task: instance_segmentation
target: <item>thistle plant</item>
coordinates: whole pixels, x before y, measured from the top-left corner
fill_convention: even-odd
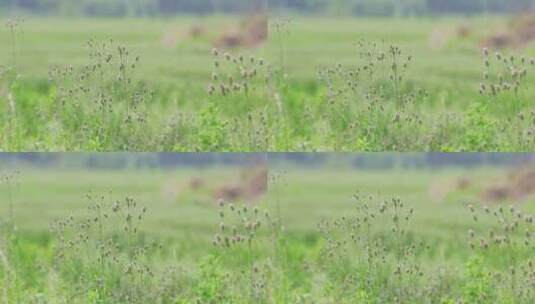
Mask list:
[[[55,66],[50,69],[49,74],[50,81],[56,86],[55,105],[56,115],[66,129],[76,131],[76,137],[80,145],[93,145],[98,150],[108,146],[117,146],[123,149],[135,149],[139,141],[134,139],[146,137],[147,112],[146,105],[154,98],[154,93],[142,84],[135,81],[135,71],[140,62],[140,56],[135,56],[131,54],[127,47],[113,40],[102,42],[90,40],[86,44],[88,51],[89,62],[81,67],[65,66]]]
[[[88,203],[87,215],[80,217],[71,216],[65,219],[56,221],[51,224],[51,230],[57,237],[54,264],[64,280],[78,286],[76,294],[70,296],[75,299],[82,299],[90,295],[97,301],[108,299],[121,302],[136,303],[143,303],[153,296],[147,290],[155,281],[155,274],[148,261],[149,256],[162,247],[156,242],[144,242],[140,234],[140,227],[146,214],[147,209],[139,206],[135,200],[129,197],[110,203],[110,198],[104,195],[89,193],[86,196]]]
[[[424,273],[417,256],[420,252],[427,249],[424,243],[411,241],[408,235],[408,228],[414,211],[396,197],[379,201],[372,196],[363,199],[360,193],[356,193],[353,197],[356,203],[354,213],[348,214],[334,220],[323,220],[318,227],[320,232],[324,235],[326,242],[324,254],[327,269],[329,269],[334,280],[340,284],[337,289],[333,291],[338,297],[349,298],[359,294],[384,301],[409,302],[417,298],[421,290],[415,289]],[[387,231],[383,230],[385,224],[389,227]]]
[[[215,235],[212,242],[213,246],[218,249],[220,255],[230,254],[230,256],[240,256],[245,252],[246,268],[247,270],[242,273],[248,283],[250,301],[259,302],[267,302],[270,286],[268,286],[268,280],[269,264],[263,263],[262,258],[259,252],[262,250],[263,239],[262,238],[263,230],[275,225],[268,211],[262,211],[257,207],[250,207],[246,205],[227,204],[223,201],[219,201],[219,216],[221,221],[219,225],[219,230]]]
[[[535,298],[533,291],[533,268],[530,253],[535,250],[535,229],[534,216],[528,213],[523,212],[513,205],[506,207],[502,205],[492,209],[484,205],[482,206],[470,204],[468,208],[473,220],[474,226],[468,232],[470,246],[476,256],[482,257],[490,265],[495,264],[496,270],[493,276],[499,281],[496,286],[502,294],[515,299],[521,299],[527,303]],[[483,228],[478,223],[491,223]]]
[[[260,78],[265,77],[259,81],[265,81],[266,62],[261,58],[257,58],[253,56],[246,57],[244,54],[232,55],[228,52],[222,53],[217,49],[213,49],[212,54],[214,59],[213,63],[214,69],[211,76],[211,82],[208,86],[208,91],[209,95],[215,95],[224,97],[241,95],[247,98],[256,92],[261,88],[256,86]]]
[[[483,80],[480,86],[480,94],[495,98],[499,97],[501,94],[510,93],[514,93],[515,97],[518,98],[518,94],[521,88],[527,84],[525,82],[528,75],[528,67],[531,65],[535,65],[535,59],[528,60],[525,56],[518,57],[514,55],[507,56],[497,52],[492,56],[486,47],[483,51],[484,65]],[[514,102],[513,107],[517,115],[520,107],[520,100],[516,99]]]
[[[389,145],[396,149],[400,149],[407,141],[402,131],[410,128],[413,132],[419,130],[423,122],[416,110],[416,104],[426,99],[429,94],[423,89],[407,90],[404,85],[407,71],[413,60],[412,55],[405,55],[401,48],[395,45],[382,46],[376,42],[362,40],[357,43],[357,53],[360,59],[359,63],[348,66],[338,64],[333,67],[321,68],[318,72],[319,81],[326,86],[325,102],[324,104],[333,132],[338,133],[342,132],[347,140],[343,142],[334,143],[338,150],[349,144],[364,140],[373,144]],[[387,136],[392,142],[385,142]]]
[[[267,150],[269,148],[265,144],[267,138],[268,118],[266,113],[262,106],[262,101],[266,101],[266,85],[268,77],[268,65],[263,58],[258,58],[254,56],[246,56],[242,54],[233,55],[228,52],[223,53],[217,49],[213,49],[212,54],[214,59],[213,64],[214,69],[211,76],[211,82],[209,83],[207,91],[209,95],[217,97],[218,102],[208,106],[213,108],[217,104],[218,109],[222,109],[224,113],[231,116],[237,113],[247,113],[242,120],[234,120],[233,126],[242,134],[247,134],[248,145],[254,150],[261,149]],[[226,102],[222,104],[220,100],[225,100]]]
[[[531,110],[528,114],[520,114],[519,118],[521,121],[525,121],[527,126],[525,132],[524,131],[525,136],[522,138],[521,147],[532,147],[535,143],[535,110]]]
[[[497,52],[492,56],[486,47],[483,51],[484,68],[483,77],[479,90],[480,95],[486,96],[502,110],[510,115],[508,120],[514,123],[508,123],[509,127],[513,127],[516,134],[517,142],[517,146],[525,149],[523,140],[526,136],[525,118],[526,114],[522,112],[526,105],[526,100],[529,99],[524,93],[526,87],[528,87],[528,78],[529,72],[535,64],[535,59],[529,59],[524,56],[507,55]]]

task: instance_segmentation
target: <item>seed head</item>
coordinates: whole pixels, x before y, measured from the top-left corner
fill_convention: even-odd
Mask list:
[[[475,235],[475,234],[473,230],[471,229],[469,229],[469,235],[472,239]]]

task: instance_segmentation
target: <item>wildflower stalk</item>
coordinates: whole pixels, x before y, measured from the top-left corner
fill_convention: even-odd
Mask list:
[[[279,133],[283,136],[284,144],[283,148],[278,150],[286,150],[290,147],[289,141],[289,137],[288,116],[284,108],[283,101],[281,94],[281,88],[283,88],[286,75],[285,41],[285,30],[286,32],[289,25],[290,20],[280,20],[275,22],[274,26],[277,34],[278,55],[279,67],[275,72],[276,76],[276,86],[279,91],[272,94],[276,105],[277,106],[279,122],[278,121],[279,129]]]
[[[399,108],[401,106],[401,102],[399,90],[399,83],[398,66],[397,55],[396,51],[392,50],[392,61],[393,81],[394,91],[396,104]]]
[[[11,21],[8,21],[7,26],[9,28],[10,36],[11,52],[12,66],[15,71],[16,69],[17,61],[16,50],[16,46],[17,42],[16,39],[16,33],[17,21],[13,20],[9,20]]]
[[[17,30],[19,26],[21,21],[15,19],[11,19],[5,24],[9,32],[11,62],[10,81],[11,83],[9,84],[10,88],[16,82],[18,77],[17,58]],[[15,98],[12,93],[8,93],[7,100],[8,104],[8,108],[7,129],[7,151],[14,151],[13,139],[14,125],[16,112],[15,107]]]
[[[255,290],[254,269],[254,260],[251,235],[250,237],[249,235],[248,246],[248,251],[249,267],[250,293],[251,299],[254,303],[255,297],[256,299]]]
[[[4,265],[7,283],[5,284],[4,293],[6,299],[5,303],[9,303],[9,291],[14,288],[15,296],[15,303],[18,303],[19,297],[18,289],[16,288],[17,282],[17,278],[16,273],[11,266],[11,247],[15,237],[15,220],[13,196],[13,188],[16,182],[15,179],[18,172],[7,172],[0,176],[1,182],[5,184],[8,198],[8,210],[6,228],[5,226],[6,231],[4,239],[4,253],[0,247],[0,259]]]

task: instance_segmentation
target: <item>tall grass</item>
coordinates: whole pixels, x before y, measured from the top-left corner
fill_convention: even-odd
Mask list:
[[[10,303],[12,298],[15,301],[20,301],[18,290],[19,279],[17,277],[16,266],[17,268],[17,229],[15,217],[14,196],[14,192],[18,182],[17,179],[19,173],[15,171],[13,172],[3,172],[0,176],[0,182],[7,194],[7,214],[0,221],[0,268],[3,274],[0,278],[0,282],[2,282],[2,300],[6,303]]]
[[[434,258],[432,252],[441,247],[440,242],[428,242],[420,238],[422,232],[413,228],[413,217],[420,211],[411,204],[397,197],[364,195],[358,192],[353,195],[354,208],[340,217],[327,217],[316,225],[321,236],[315,247],[304,248],[295,241],[295,232],[280,228],[285,224],[271,212],[261,209],[277,202],[266,202],[258,205],[221,201],[213,210],[219,217],[220,223],[215,227],[212,241],[206,240],[205,252],[191,261],[180,260],[173,245],[157,239],[149,240],[144,229],[144,222],[151,212],[129,196],[115,198],[110,195],[91,192],[84,196],[88,204],[84,212],[66,216],[52,222],[50,241],[37,246],[29,235],[21,234],[15,229],[7,230],[2,225],[2,263],[0,268],[1,298],[4,303],[46,302],[69,303],[361,303],[498,303],[532,303],[534,299],[535,269],[532,256],[535,231],[533,216],[515,206],[490,208],[480,204],[468,205],[464,217],[473,222],[464,239],[457,240],[473,252],[462,264]],[[6,175],[2,182],[6,191],[12,191],[13,180]],[[12,201],[23,201],[24,195],[17,194]],[[6,235],[12,239],[7,243]]]
[[[461,101],[444,99],[443,94],[449,88],[439,83],[428,89],[422,71],[421,62],[428,63],[429,59],[414,55],[402,46],[382,40],[366,39],[356,40],[352,61],[339,62],[333,57],[330,64],[315,66],[318,76],[315,81],[303,82],[293,75],[299,72],[291,68],[293,47],[287,40],[297,40],[292,21],[273,19],[270,24],[270,38],[267,43],[268,56],[263,60],[255,51],[235,50],[211,50],[212,56],[199,71],[212,67],[212,75],[204,75],[205,80],[191,79],[191,88],[207,88],[207,94],[189,97],[194,108],[184,109],[173,100],[175,95],[186,95],[188,90],[168,92],[163,86],[151,82],[151,76],[140,72],[152,54],[132,54],[127,42],[112,40],[90,40],[86,43],[87,59],[81,64],[70,64],[66,58],[61,64],[50,67],[49,82],[38,82],[21,77],[26,71],[16,69],[17,54],[25,47],[18,35],[19,23],[8,23],[7,29],[14,50],[3,68],[1,93],[3,118],[0,127],[4,130],[0,144],[1,150],[127,151],[387,151],[531,151],[534,147],[534,133],[533,90],[530,85],[533,59],[519,55],[506,55],[507,51],[494,54],[489,49],[482,52],[481,85],[470,92],[457,92],[467,97]],[[459,109],[437,106],[441,104],[462,104]],[[351,41],[340,41],[341,46],[352,45]],[[473,66],[478,67],[481,63],[474,59]]]

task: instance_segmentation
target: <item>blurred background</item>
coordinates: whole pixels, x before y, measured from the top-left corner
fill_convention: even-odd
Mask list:
[[[535,163],[535,154],[529,153],[0,153],[0,166],[6,169],[26,167],[35,168],[104,170],[108,169],[129,170],[143,169],[166,170],[175,170],[183,168],[203,169],[212,167],[245,166],[260,163],[269,164],[272,169],[276,169],[280,167],[295,167],[305,169],[340,167],[349,170],[399,170],[412,169],[437,170],[451,168],[467,168],[488,167],[500,168],[529,166]]]
[[[321,246],[321,239],[315,227],[322,219],[338,217],[353,212],[355,205],[354,194],[378,198],[397,196],[416,211],[411,232],[434,245],[431,258],[443,257],[460,261],[470,254],[466,244],[457,240],[465,238],[472,221],[467,209],[468,204],[495,206],[514,204],[517,209],[530,213],[535,212],[535,154],[458,153],[454,154],[426,153],[403,154],[399,153],[345,154],[298,153],[292,154],[148,154],[122,153],[74,154],[0,154],[0,175],[18,172],[15,176],[12,191],[17,227],[30,240],[49,240],[48,226],[52,221],[72,215],[79,216],[85,214],[88,203],[85,194],[92,193],[105,196],[110,202],[128,196],[136,199],[139,205],[148,207],[148,212],[143,227],[143,232],[176,245],[181,256],[194,259],[206,252],[219,221],[218,200],[261,207],[279,215],[289,238],[297,245],[312,249],[311,254]],[[7,185],[2,182],[0,194],[0,216],[7,213]],[[491,224],[482,220],[478,223],[483,226]]]
[[[12,65],[12,51],[16,52],[18,70],[24,87],[24,96],[18,96],[21,104],[26,98],[43,106],[48,95],[55,89],[49,78],[51,68],[68,66],[79,67],[92,63],[87,42],[91,40],[98,45],[103,43],[124,45],[132,56],[139,56],[139,63],[132,75],[132,82],[150,87],[155,93],[154,110],[177,115],[179,107],[181,114],[205,106],[206,90],[213,67],[212,49],[216,47],[246,54],[266,57],[264,50],[267,37],[267,0],[85,0],[81,1],[61,0],[0,0],[0,45],[12,45],[11,33],[7,25],[9,20],[16,21],[14,49],[0,48],[0,69]]]
[[[83,0],[79,1],[63,0],[0,0],[0,6],[3,12],[8,11],[12,13],[21,12],[44,15],[50,15],[107,16],[121,17],[174,15],[193,14],[236,13],[242,13],[265,9],[267,4],[267,0],[197,0],[193,1],[189,0]]]
[[[132,196],[140,206],[145,206],[150,214],[144,224],[144,233],[175,243],[180,256],[197,257],[203,254],[208,244],[206,239],[213,231],[213,226],[218,221],[217,203],[221,200],[246,202],[252,204],[260,202],[267,192],[267,156],[263,154],[234,154],[230,153],[214,154],[177,153],[171,154],[100,153],[96,154],[75,153],[67,154],[42,153],[32,154],[13,154],[1,153],[0,158],[0,175],[2,179],[0,195],[0,219],[8,215],[8,188],[4,176],[13,176],[10,181],[16,225],[27,241],[49,244],[50,236],[48,228],[53,221],[72,215],[76,217],[84,215],[90,202],[85,195],[102,195],[108,204]]]
[[[404,85],[409,88],[420,87],[429,91],[429,97],[422,106],[422,110],[433,110],[435,114],[444,110],[455,112],[467,109],[477,102],[485,102],[488,98],[479,94],[478,89],[483,77],[484,67],[481,54],[483,48],[529,58],[534,55],[535,26],[535,0],[502,1],[498,0],[337,0],[271,0],[269,4],[273,22],[284,26],[271,27],[270,40],[282,50],[285,68],[288,72],[288,82],[292,83],[293,95],[289,99],[305,96],[308,100],[321,98],[324,88],[318,84],[318,71],[341,64],[345,68],[363,63],[357,43],[362,40],[376,42],[380,51],[386,49],[391,45],[399,46],[404,56],[412,55],[413,61],[406,72]],[[489,103],[489,112],[497,116],[501,115],[498,103]],[[532,90],[522,90],[523,97],[531,98]],[[491,74],[500,67],[492,67]],[[530,81],[534,78],[528,73]]]
[[[200,169],[212,167],[220,167],[243,166],[251,165],[257,163],[265,163],[267,158],[267,154],[227,153],[0,153],[0,165],[5,168],[16,168],[25,167],[63,169],[85,169],[90,170],[95,169],[112,170],[110,169],[126,170],[143,169],[166,170],[176,170],[182,168]]]
[[[457,14],[468,15],[482,13],[503,13],[517,11],[534,8],[535,1],[531,0],[514,0],[510,1],[492,0],[474,0],[470,1],[460,0],[269,0],[270,8],[275,11],[288,10],[297,12],[316,13],[324,13],[340,15],[373,16],[406,16],[446,14]]]
[[[432,244],[431,258],[462,262],[469,254],[464,241],[472,222],[467,205],[481,206],[485,205],[494,208],[513,205],[520,210],[529,213],[535,212],[535,154],[495,153],[383,153],[357,154],[316,153],[298,154],[269,154],[270,183],[268,204],[280,207],[281,216],[289,234],[310,245],[317,241],[317,232],[311,228],[323,219],[336,218],[352,213],[357,204],[354,195],[364,198],[372,197],[371,202],[380,202],[385,198],[398,197],[406,204],[414,209],[414,220],[410,229],[414,236]],[[479,224],[483,227],[490,225],[490,221],[480,219]]]
[[[93,41],[93,46],[112,40],[117,44],[125,46],[133,57],[139,56],[140,61],[131,72],[132,83],[141,88],[147,88],[154,92],[146,112],[151,114],[151,129],[158,130],[186,125],[211,103],[207,90],[214,70],[213,48],[263,59],[275,66],[282,66],[286,72],[284,99],[294,121],[299,121],[309,108],[313,114],[321,113],[327,89],[318,76],[319,71],[338,65],[354,66],[362,63],[356,43],[362,39],[379,43],[381,49],[395,44],[402,49],[403,57],[412,56],[413,60],[407,70],[402,84],[404,91],[424,90],[427,94],[415,106],[421,116],[430,121],[442,121],[439,116],[448,115],[454,120],[445,120],[443,129],[456,126],[465,113],[480,104],[486,104],[485,114],[491,118],[516,115],[509,103],[489,102],[489,96],[480,94],[479,90],[485,71],[482,48],[531,58],[535,56],[535,25],[534,0],[503,1],[389,0],[270,0],[206,0],[202,1],[176,0],[103,1],[97,0],[73,1],[49,0],[1,0],[0,17],[4,24],[11,18],[20,20],[15,32],[15,44],[9,27],[0,28],[0,44],[15,47],[0,49],[0,68],[11,65],[12,58],[16,58],[20,84],[12,95],[22,109],[40,109],[36,111],[20,111],[23,126],[40,120],[49,121],[46,115],[55,111],[50,102],[57,94],[59,84],[50,79],[52,68],[83,67],[93,63],[87,41]],[[218,102],[221,117],[244,117],[244,102]],[[535,94],[531,87],[525,85],[517,94],[524,100],[532,100]],[[489,82],[496,79],[501,67],[496,65],[489,72]],[[0,96],[6,96],[8,83],[0,77]],[[62,130],[51,123],[47,131],[35,133],[56,134]],[[256,98],[255,103],[260,107],[269,102],[268,98]],[[432,150],[450,151],[450,146],[438,146]],[[526,83],[535,80],[528,68]],[[387,79],[376,79],[378,85],[387,85]],[[297,133],[303,137],[310,131],[304,128]],[[107,83],[110,79],[94,79],[95,83]],[[0,110],[8,112],[7,103],[1,103]],[[440,140],[441,134],[431,134]]]
[[[343,15],[406,16],[410,15],[441,14],[458,14],[499,13],[519,11],[533,8],[535,3],[533,0],[517,0],[511,1],[489,0],[475,0],[471,1],[457,0],[319,0],[199,0],[192,1],[188,0],[83,0],[79,1],[59,0],[0,0],[0,6],[3,12],[25,12],[34,14],[51,15],[115,16],[148,16],[190,14],[205,14],[229,12],[244,12],[264,9],[268,6],[273,11],[290,10],[296,13],[325,13]]]

